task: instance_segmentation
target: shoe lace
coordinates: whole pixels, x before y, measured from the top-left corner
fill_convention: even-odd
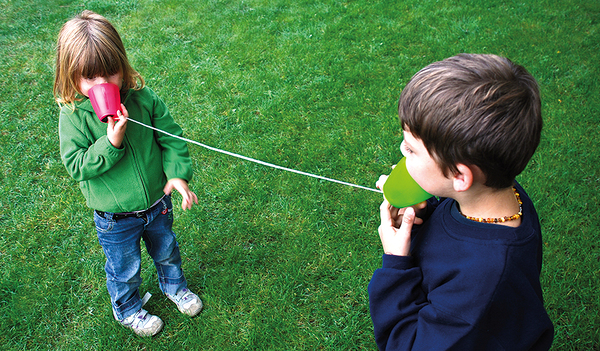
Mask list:
[[[134,314],[130,317],[126,319],[128,319],[126,324],[127,324],[134,328],[143,328],[145,325],[149,320],[149,318],[146,318],[148,314],[147,310],[141,309]]]

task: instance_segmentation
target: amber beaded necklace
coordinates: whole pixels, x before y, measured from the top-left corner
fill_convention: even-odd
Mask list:
[[[459,210],[459,213],[466,218],[473,221],[485,223],[501,223],[505,222],[519,219],[523,215],[522,210],[522,202],[520,196],[515,187],[513,187],[514,194],[516,199],[519,204],[519,212],[511,216],[507,216],[499,218],[481,218],[471,217],[464,214]]]

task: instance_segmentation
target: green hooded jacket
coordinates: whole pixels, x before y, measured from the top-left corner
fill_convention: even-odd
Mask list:
[[[90,100],[86,98],[75,105],[75,110],[65,105],[61,108],[59,120],[60,151],[62,160],[69,174],[80,183],[80,187],[89,207],[96,210],[115,213],[137,211],[147,209],[164,195],[163,189],[168,179],[180,178],[189,182],[192,177],[192,167],[186,142],[131,122],[127,123],[127,127],[121,150],[112,146],[107,137],[107,124],[100,121],[93,110]],[[163,101],[150,89],[146,87],[140,90],[129,90],[121,100],[129,113],[129,118],[179,136],[183,134],[182,130],[174,121]]]

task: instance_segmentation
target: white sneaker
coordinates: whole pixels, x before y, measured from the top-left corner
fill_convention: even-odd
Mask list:
[[[149,314],[147,311],[142,308],[132,315],[122,320],[118,320],[113,310],[114,317],[124,326],[133,330],[137,335],[142,336],[153,336],[160,332],[163,328],[164,324],[162,320],[158,316]]]
[[[196,316],[203,308],[203,304],[199,297],[188,289],[181,289],[175,296],[168,294],[165,295],[176,304],[180,312],[192,317]]]

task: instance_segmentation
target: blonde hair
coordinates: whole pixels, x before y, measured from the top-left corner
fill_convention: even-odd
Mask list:
[[[132,88],[138,90],[144,86],[144,81],[140,74],[130,66],[123,43],[117,31],[106,18],[91,11],[85,10],[79,15],[64,24],[58,36],[57,44],[56,71],[54,86],[53,90],[56,103],[73,106],[74,102],[82,100],[80,85],[80,78],[94,78],[98,76],[110,76],[121,72],[123,76],[122,92]]]

